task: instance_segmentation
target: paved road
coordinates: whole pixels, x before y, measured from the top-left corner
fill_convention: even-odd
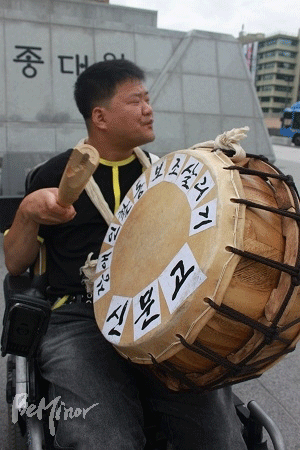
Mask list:
[[[296,351],[287,356],[278,364],[263,375],[259,379],[239,384],[234,387],[235,392],[246,402],[255,399],[277,424],[282,432],[286,446],[286,450],[300,450],[300,343]],[[300,148],[289,146],[273,145],[276,156],[276,165],[286,174],[291,174],[294,178],[299,190],[300,184]],[[7,446],[7,435],[5,393],[5,359],[0,357],[0,450],[10,450]],[[3,253],[0,249],[0,278],[2,281],[5,271],[3,260]],[[3,317],[3,296],[0,289],[0,316]],[[0,245],[2,250],[2,236],[0,236]]]
[[[276,157],[276,164],[278,168],[282,170],[283,173],[291,175],[293,177],[299,192],[300,190],[300,147],[291,146],[287,146],[273,145],[273,147]]]

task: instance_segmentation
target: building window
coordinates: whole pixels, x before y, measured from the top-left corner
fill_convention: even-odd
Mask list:
[[[261,97],[260,100],[262,102],[269,102],[270,101],[270,97]]]
[[[298,43],[297,40],[294,40],[281,38],[280,40],[279,38],[279,44],[290,46],[297,46]]]
[[[271,85],[264,85],[266,86],[262,86],[261,89],[263,91],[271,91],[273,86]]]
[[[287,45],[291,45],[291,42],[293,42],[289,39],[285,39],[281,38],[280,40],[279,38],[279,44]]]
[[[282,108],[273,108],[272,111],[274,113],[281,113],[282,112]]]
[[[264,74],[266,75],[262,75],[262,79],[265,80],[272,80],[274,76],[274,74]]]
[[[294,76],[282,74],[277,73],[276,75],[276,79],[288,81],[286,82],[292,82],[294,80]]]
[[[292,87],[287,86],[283,86],[277,85],[279,86],[275,86],[275,91],[290,92],[292,91]]]
[[[295,64],[283,62],[277,62],[277,66],[278,68],[293,69],[295,68]]]
[[[266,58],[273,57],[275,57],[276,53],[275,51],[271,51],[264,54],[265,59]]]
[[[291,101],[291,99],[290,98],[282,97],[274,97],[274,102],[279,103],[287,103]]]
[[[285,57],[294,58],[296,57],[296,52],[293,52],[280,50],[279,52],[278,50],[278,55],[281,56]]]
[[[262,110],[264,113],[268,113],[269,112],[269,108],[263,107],[262,106]]]
[[[272,68],[276,67],[275,66],[275,62],[270,62],[272,63],[265,63],[264,66],[265,69]]]
[[[270,40],[265,42],[265,44],[269,46],[270,45],[276,45],[277,43],[277,39],[272,39]]]

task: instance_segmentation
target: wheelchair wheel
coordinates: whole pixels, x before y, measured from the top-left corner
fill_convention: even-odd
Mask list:
[[[27,450],[28,448],[27,444],[26,425],[25,420],[21,417],[19,417],[19,421],[13,424],[12,417],[12,405],[8,404],[8,441],[10,450]]]

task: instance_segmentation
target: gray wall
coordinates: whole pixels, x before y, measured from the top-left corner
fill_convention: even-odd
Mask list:
[[[4,195],[11,195],[22,192],[24,176],[29,166],[76,144],[79,139],[86,135],[85,127],[73,100],[73,86],[77,76],[86,66],[105,58],[124,57],[134,61],[146,71],[148,85],[155,113],[156,141],[145,148],[161,155],[189,146],[197,142],[215,138],[217,134],[234,127],[249,125],[250,131],[247,140],[243,142],[245,150],[265,155],[273,159],[273,154],[256,95],[238,41],[228,35],[197,31],[187,33],[156,29],[157,13],[152,11],[127,8],[88,1],[33,0],[19,1],[7,0],[1,3],[0,16],[0,153],[3,157],[2,187]]]

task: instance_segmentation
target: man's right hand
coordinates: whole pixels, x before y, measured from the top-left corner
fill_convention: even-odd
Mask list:
[[[25,220],[31,220],[37,224],[50,225],[56,225],[61,223],[65,223],[75,218],[76,212],[73,206],[63,207],[58,202],[58,188],[45,188],[36,191],[26,196],[20,204],[19,211],[23,216]]]

